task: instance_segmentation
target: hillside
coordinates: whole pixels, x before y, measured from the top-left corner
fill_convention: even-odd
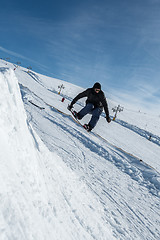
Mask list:
[[[84,89],[64,81],[47,77],[20,67],[13,71],[15,65],[1,61],[0,70],[1,103],[0,107],[1,121],[1,175],[3,184],[0,191],[1,197],[0,239],[54,239],[83,239],[156,239],[160,239],[160,212],[159,208],[160,188],[160,164],[159,160],[160,152],[160,132],[159,128],[160,120],[159,116],[152,116],[146,113],[126,109],[118,115],[117,120],[107,124],[103,114],[92,134],[88,133],[74,121],[67,109],[68,104],[76,94]],[[80,109],[84,104],[84,98],[75,105],[75,109]],[[61,95],[57,94],[58,88],[63,83],[65,87]],[[111,116],[115,103],[108,99]],[[90,116],[86,116],[81,123],[86,122]],[[152,134],[151,142],[147,139]],[[65,96],[65,102],[60,100]]]

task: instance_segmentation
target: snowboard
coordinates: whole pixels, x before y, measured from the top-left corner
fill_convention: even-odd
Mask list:
[[[81,124],[81,122],[77,119],[76,114],[77,116],[77,112],[71,109],[72,110],[70,110],[73,116],[75,121],[81,126],[88,132],[92,132],[87,129],[87,124],[83,124],[85,125]]]

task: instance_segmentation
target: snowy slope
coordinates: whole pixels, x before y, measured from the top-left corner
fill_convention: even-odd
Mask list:
[[[18,85],[18,82],[13,71],[5,68],[0,68],[0,116],[0,145],[1,149],[0,154],[0,176],[1,180],[0,191],[0,240],[8,239],[12,240],[35,239],[60,239],[112,239],[113,237],[109,225],[104,219],[104,212],[103,208],[99,202],[88,189],[84,183],[78,179],[74,173],[68,168],[65,165],[57,154],[49,152],[30,125],[27,121]]]
[[[31,132],[30,137],[34,143],[34,154],[37,155],[37,148],[39,149],[37,159],[40,158],[41,166],[38,165],[37,174],[42,187],[37,190],[41,197],[40,203],[34,205],[37,215],[41,215],[41,224],[46,223],[43,230],[42,239],[44,239],[44,234],[48,234],[46,239],[51,239],[50,235],[54,233],[55,239],[115,239],[156,239],[160,239],[160,212],[159,208],[160,188],[160,165],[159,158],[160,154],[159,133],[159,118],[139,112],[133,112],[129,110],[124,111],[115,122],[108,124],[102,116],[98,124],[91,134],[88,133],[71,118],[67,109],[67,105],[76,94],[83,90],[83,89],[66,82],[48,77],[32,72],[28,73],[26,69],[20,68],[15,71],[16,76],[11,72],[1,70],[2,79],[8,74],[7,79],[18,79],[21,92],[27,116],[27,128]],[[62,219],[50,213],[54,207],[60,211]],[[57,94],[58,86],[63,83],[66,86],[61,95]],[[78,111],[84,103],[84,98],[74,106]],[[32,218],[32,208],[29,208],[25,211],[28,218]],[[154,137],[155,141],[148,141],[147,135],[149,131]],[[18,150],[26,159],[26,155],[22,145]],[[0,232],[5,234],[12,224],[8,223],[6,219],[9,228]],[[110,112],[115,103],[109,101]],[[42,110],[30,102],[45,108]],[[6,134],[9,139],[9,135],[5,129],[2,136]],[[13,151],[13,155],[16,160],[18,154]],[[13,65],[8,62],[7,66],[13,69]],[[5,68],[5,62],[1,61],[1,66]],[[62,96],[65,96],[65,102],[61,102]],[[81,122],[86,122],[90,116],[88,116]],[[16,134],[18,139],[21,139],[18,132]],[[8,174],[8,167],[3,171]],[[30,184],[30,192],[34,192]],[[6,210],[6,205],[0,209]],[[41,140],[45,143],[46,147],[42,144]],[[35,173],[31,172],[33,179]],[[24,178],[26,173],[21,173]],[[29,202],[29,196],[25,197]],[[30,232],[34,231],[30,226]],[[34,202],[31,196],[31,203]],[[61,211],[58,202],[62,207]],[[5,112],[8,107],[4,107]],[[20,164],[16,161],[16,166]],[[11,188],[15,185],[11,183]],[[25,185],[23,191],[27,189]],[[27,239],[32,239],[29,235]],[[37,163],[38,159],[33,161]],[[30,167],[33,167],[30,161]],[[53,228],[53,222],[56,223]],[[54,229],[49,231],[50,227]],[[57,111],[57,107],[61,112]],[[5,126],[9,127],[9,123]],[[5,152],[3,156],[7,156]],[[1,195],[4,191],[3,187]],[[23,204],[26,203],[24,199]]]
[[[156,170],[160,172],[159,150],[160,142],[160,118],[139,112],[125,110],[119,114],[120,119],[118,118],[117,122],[112,122],[112,124],[108,125],[103,117],[101,117],[100,121],[95,130],[98,133],[104,138],[108,140],[112,144],[134,155],[140,159],[153,166]],[[28,73],[26,69],[21,70],[17,69],[15,73],[20,83],[24,86],[28,87],[33,93],[33,98],[35,98],[35,94],[39,97],[35,100],[38,102],[40,98],[43,100],[41,104],[46,103],[59,109],[65,113],[68,114],[67,106],[76,94],[83,90],[82,88],[76,86],[66,82],[41,75],[37,74],[33,72]],[[62,84],[65,86],[61,96],[57,95],[58,86]],[[80,107],[84,105],[84,99],[79,101],[79,105],[75,106],[76,110],[80,109]],[[109,104],[110,114],[112,114],[112,110],[111,110],[115,103],[113,103],[109,100]],[[64,103],[65,104],[61,104],[61,100],[64,95],[66,99]],[[152,142],[148,141],[149,135],[153,136],[152,137]],[[84,118],[83,123],[89,119]],[[30,92],[28,101],[31,98],[31,94]],[[136,142],[138,144],[132,144]]]

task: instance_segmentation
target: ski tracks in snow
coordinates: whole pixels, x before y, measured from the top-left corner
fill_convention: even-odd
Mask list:
[[[104,209],[106,221],[110,223],[114,229],[114,233],[117,238],[128,239],[128,236],[133,236],[129,239],[158,239],[160,236],[158,228],[154,222],[158,222],[159,210],[158,204],[160,187],[159,182],[159,175],[152,169],[140,162],[136,159],[128,154],[114,148],[98,137],[91,133],[87,133],[83,128],[71,120],[69,116],[64,116],[52,108],[47,106],[44,112],[38,109],[35,110],[32,117],[32,123],[47,146],[52,151],[56,151],[61,156],[63,160],[79,177],[79,179],[84,181],[95,196],[98,197]],[[156,203],[153,209],[152,207],[152,197]],[[151,216],[145,208],[150,208],[152,212],[151,211]],[[155,219],[152,223],[151,218],[152,215]],[[131,196],[128,203],[127,196]],[[26,109],[31,107],[26,104]],[[44,130],[42,126],[46,126]],[[34,112],[29,110],[28,110],[28,112]]]

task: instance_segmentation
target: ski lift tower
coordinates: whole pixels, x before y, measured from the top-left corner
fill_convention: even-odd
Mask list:
[[[30,66],[27,67],[28,71],[27,71],[29,74],[30,70],[32,70],[32,67]]]
[[[112,109],[113,112],[115,112],[115,114],[113,118],[113,121],[116,119],[117,113],[123,111],[124,107],[122,107],[119,105],[117,106],[116,106],[113,108]]]
[[[21,62],[19,61],[15,63],[19,66],[21,65]]]
[[[13,69],[16,70],[19,66],[20,68],[21,62],[16,62],[16,66],[14,63],[15,68]]]
[[[60,94],[61,90],[65,88],[63,84],[59,86],[58,85],[59,90],[58,94]]]

